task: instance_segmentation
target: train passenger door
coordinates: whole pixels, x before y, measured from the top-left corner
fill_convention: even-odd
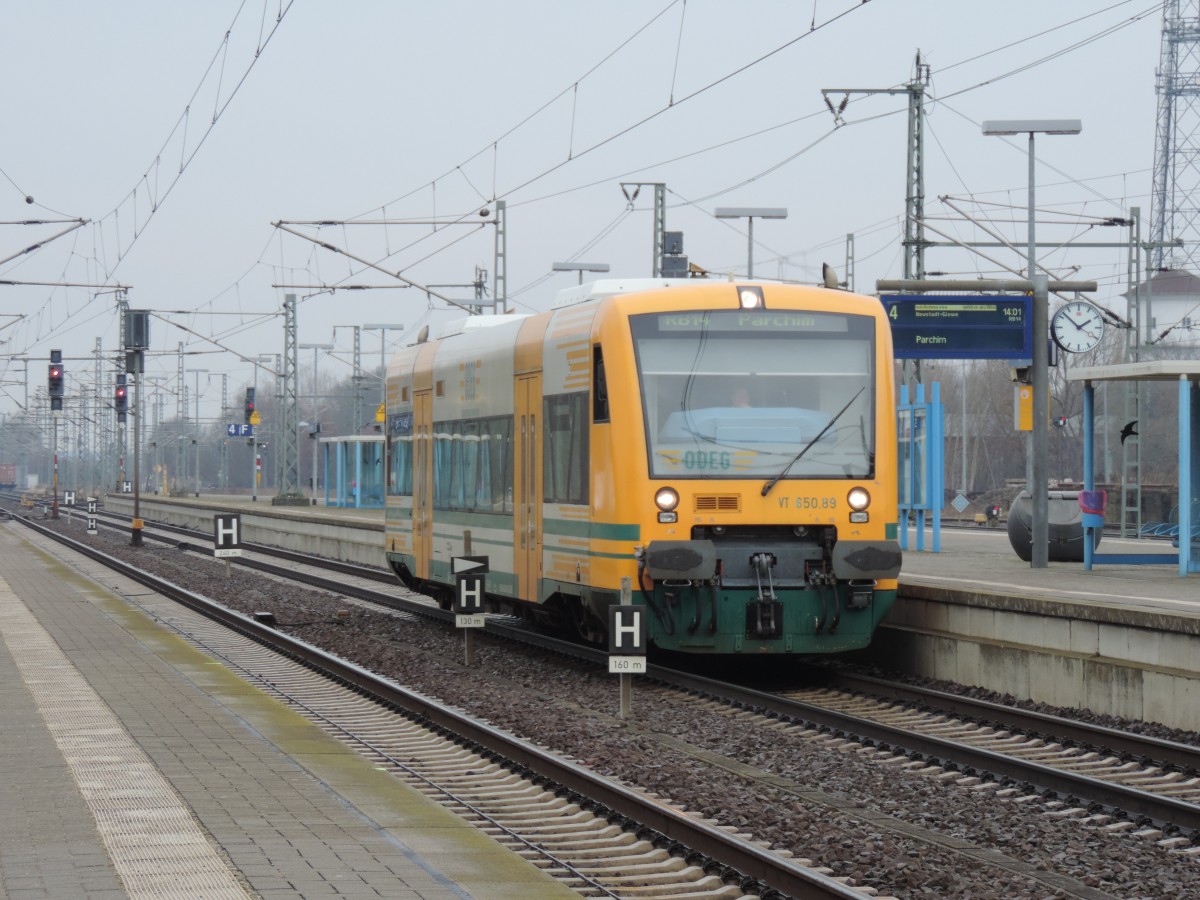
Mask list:
[[[413,544],[416,561],[416,577],[424,579],[430,577],[430,558],[432,547],[433,444],[432,401],[431,390],[414,392],[414,412],[413,433],[414,457]]]
[[[516,385],[515,460],[514,495],[516,499],[514,545],[514,557],[518,596],[522,599],[535,602],[539,600],[539,584],[542,568],[542,428],[540,417],[542,394],[540,373],[518,377]]]

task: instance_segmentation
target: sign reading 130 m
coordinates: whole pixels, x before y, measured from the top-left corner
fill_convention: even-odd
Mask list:
[[[1027,359],[1032,357],[1031,297],[1023,295],[998,296],[994,295],[947,296],[926,294],[922,295],[885,295],[880,298],[891,326],[895,357],[899,359]]]

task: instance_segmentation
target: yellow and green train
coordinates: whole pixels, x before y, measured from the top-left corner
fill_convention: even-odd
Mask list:
[[[453,558],[485,555],[488,604],[568,626],[592,641],[604,640],[609,606],[620,601],[622,578],[632,579],[633,601],[647,607],[650,645],[672,651],[713,655],[830,653],[864,647],[894,600],[901,559],[897,538],[896,450],[890,331],[878,299],[822,288],[778,284],[647,280],[597,282],[564,292],[554,310],[533,315],[471,316],[447,328],[439,338],[408,346],[390,360],[386,389],[388,481],[385,539],[387,560],[404,583],[449,605],[454,591]]]

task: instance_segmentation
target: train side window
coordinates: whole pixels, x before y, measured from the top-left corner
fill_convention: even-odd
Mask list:
[[[595,345],[593,352],[593,421],[599,423],[610,421],[608,392],[602,350],[600,345]]]
[[[436,509],[512,514],[512,417],[491,417],[487,418],[435,423],[433,457],[433,504]]]

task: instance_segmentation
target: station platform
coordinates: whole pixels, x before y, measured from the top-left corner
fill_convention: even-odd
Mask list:
[[[1124,608],[1200,617],[1200,575],[1181,576],[1172,559],[1175,551],[1168,540],[1126,539],[1106,535],[1101,539],[1100,552],[1115,553],[1162,554],[1163,565],[1104,565],[1085,571],[1081,562],[1051,562],[1046,568],[1034,568],[1016,555],[1004,529],[968,528],[953,529],[942,528],[939,553],[910,549],[904,552],[901,581],[905,585],[962,590],[1006,596],[1077,603],[1085,607],[1117,604]],[[933,545],[927,530],[925,547]]]
[[[81,565],[35,546],[16,522],[0,526],[0,742],[0,898],[306,898],[310,897],[485,898],[573,897],[578,896],[473,827],[392,778],[274,699],[248,686],[219,664],[123,601],[115,592],[144,593],[145,588],[111,577],[112,590],[89,578]]]
[[[858,659],[908,672],[1061,707],[1085,709],[1122,718],[1154,722],[1189,731],[1200,731],[1200,574],[1180,575],[1170,542],[1102,537],[1100,551],[1123,553],[1162,553],[1165,564],[1107,565],[1085,570],[1081,562],[1052,562],[1040,569],[1017,557],[1004,530],[983,528],[942,529],[940,553],[909,550],[904,553],[899,595],[867,652],[860,652]],[[927,531],[925,547],[933,545]]]

